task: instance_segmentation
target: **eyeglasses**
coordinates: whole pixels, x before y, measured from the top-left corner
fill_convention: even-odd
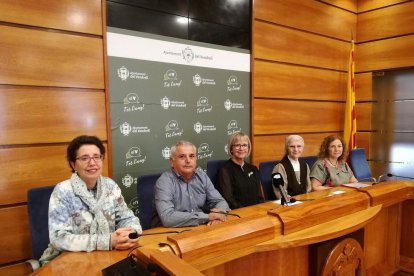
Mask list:
[[[102,162],[102,161],[104,157],[103,155],[96,155],[92,156],[84,155],[75,159],[78,160],[82,163],[88,164],[93,159],[95,163],[99,163]]]
[[[236,148],[238,149],[243,148],[247,148],[250,146],[247,144],[236,144],[232,146]]]

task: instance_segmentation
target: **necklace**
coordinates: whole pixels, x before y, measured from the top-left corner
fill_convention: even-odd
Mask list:
[[[327,160],[328,162],[331,166],[336,167],[337,167],[338,163],[338,161],[336,161],[336,164],[333,164],[328,158]]]

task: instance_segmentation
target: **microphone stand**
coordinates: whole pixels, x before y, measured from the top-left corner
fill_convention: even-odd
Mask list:
[[[284,188],[283,184],[281,185],[279,185],[279,189],[281,193],[282,197],[281,198],[281,205],[291,205],[291,203],[293,203],[289,198],[285,189]]]

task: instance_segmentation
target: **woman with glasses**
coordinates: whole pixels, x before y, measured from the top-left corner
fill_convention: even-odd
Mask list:
[[[283,158],[274,168],[272,173],[280,173],[283,178],[284,183],[284,187],[287,192],[289,196],[294,196],[299,194],[303,194],[311,191],[311,184],[309,175],[310,171],[309,167],[305,161],[299,159],[303,152],[304,146],[304,140],[301,136],[297,135],[288,135],[285,140],[285,154]],[[275,194],[277,198],[281,198],[280,190],[275,187],[273,187]]]
[[[220,169],[218,175],[218,189],[228,203],[231,209],[235,209],[241,207],[253,205],[264,201],[263,193],[260,182],[259,173],[257,167],[246,162],[245,159],[251,154],[251,143],[249,138],[245,133],[239,132],[230,136],[228,144],[228,154],[230,155],[230,159]]]
[[[322,190],[348,183],[357,182],[351,169],[346,162],[347,154],[347,149],[341,137],[337,135],[330,135],[325,138],[320,146],[320,150],[318,155],[319,159],[314,164],[310,175],[311,179],[312,189],[316,191],[318,190]]]
[[[63,251],[74,251],[115,250],[126,250],[136,245],[138,239],[129,239],[129,234],[134,232],[143,233],[139,220],[127,206],[117,184],[111,179],[101,175],[105,153],[105,149],[100,139],[94,136],[83,135],[72,140],[67,149],[67,160],[72,171],[71,178],[56,185],[50,199],[49,206],[49,231],[50,243],[40,259],[41,264],[49,262]]]

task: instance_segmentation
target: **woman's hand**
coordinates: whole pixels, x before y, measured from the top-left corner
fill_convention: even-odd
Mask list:
[[[311,181],[312,191],[318,191],[328,189],[332,187],[324,186],[323,186],[321,182],[315,178],[311,178]]]
[[[125,250],[129,249],[134,246],[135,246],[139,239],[139,237],[135,239],[130,239],[129,236],[130,233],[135,232],[132,228],[128,227],[124,227],[126,228],[120,228],[115,231],[111,235],[112,248],[118,250]]]

